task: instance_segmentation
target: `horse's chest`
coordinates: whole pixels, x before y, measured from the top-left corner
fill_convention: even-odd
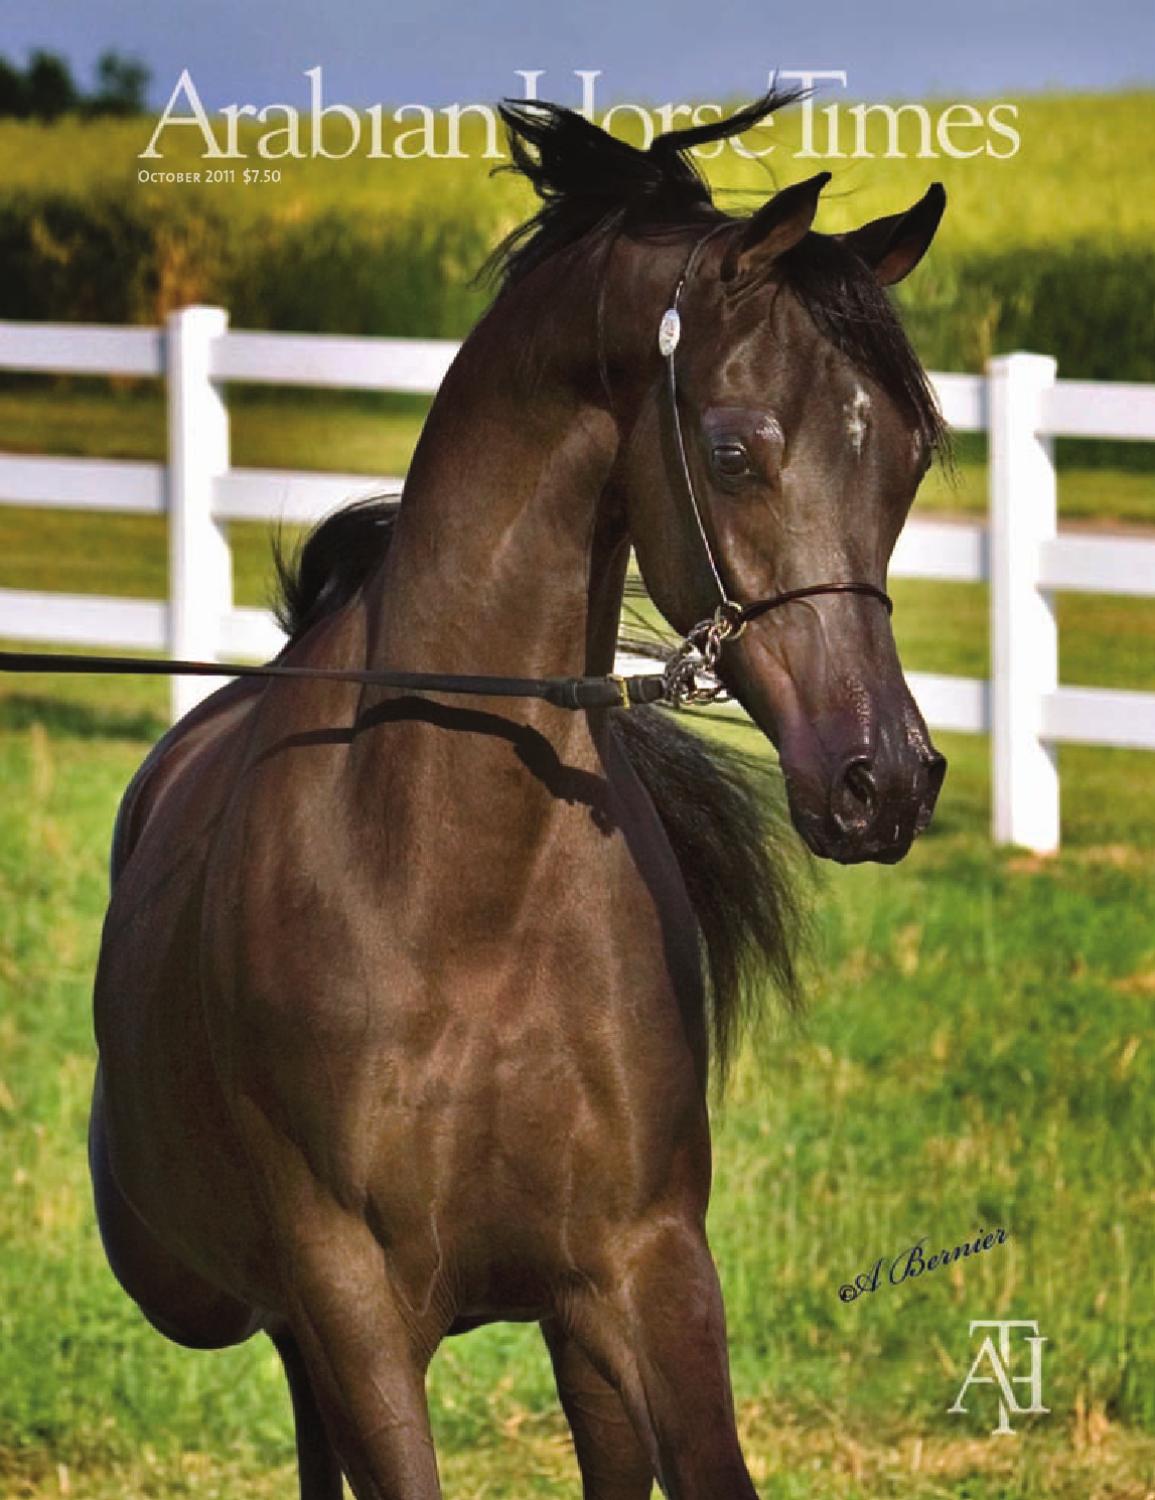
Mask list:
[[[626,1035],[606,1018],[599,1030],[580,1038],[559,1022],[496,1029],[449,1026],[442,1041],[423,1059],[393,1073],[391,1095],[381,1098],[369,1184],[373,1215],[390,1243],[439,1251],[454,1265],[475,1310],[531,1300],[533,1276],[555,1279],[574,1265],[588,1265],[603,1252],[616,1224],[634,1222],[653,1204],[684,1189],[705,1196],[709,1164],[705,1111],[691,1072],[670,1059],[666,1073],[637,1066],[645,1038]],[[651,1038],[650,1056],[659,1057],[665,1044],[660,1036]]]
[[[573,812],[573,824],[528,862],[493,863],[480,873],[468,850],[457,863],[398,860],[395,846],[372,858],[355,838],[349,860],[326,863],[342,872],[339,901],[315,882],[319,841],[332,848],[332,837],[296,841],[307,857],[300,869],[276,865],[266,887],[250,881],[230,910],[239,917],[212,952],[236,951],[218,970],[231,1037],[225,1049],[237,1065],[236,1084],[261,1122],[253,1149],[279,1154],[285,1139],[326,1193],[342,1204],[362,1204],[381,1240],[427,1269],[448,1255],[477,1289],[474,1302],[512,1297],[506,1282],[545,1267],[552,1276],[605,1237],[609,1225],[629,1220],[684,1181],[704,1200],[708,1153],[702,1083],[696,942],[675,900],[667,910],[656,882],[642,878],[622,835],[590,829],[588,812]],[[262,942],[244,942],[249,928],[262,934]]]

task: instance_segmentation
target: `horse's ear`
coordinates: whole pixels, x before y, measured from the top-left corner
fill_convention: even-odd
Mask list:
[[[842,236],[842,240],[870,266],[880,285],[890,285],[903,279],[919,262],[931,243],[945,209],[946,197],[942,183],[933,183],[921,200],[904,213],[880,218]]]
[[[744,276],[769,262],[797,244],[809,230],[816,213],[820,193],[831,177],[830,172],[821,172],[810,179],[790,185],[777,193],[749,218],[742,233],[728,252],[721,271],[724,280]]]

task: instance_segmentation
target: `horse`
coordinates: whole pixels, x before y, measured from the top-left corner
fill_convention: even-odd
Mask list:
[[[727,752],[661,707],[563,711],[539,698],[501,702],[321,678],[227,682],[159,740],[126,790],[113,833],[112,885],[95,982],[96,1073],[89,1150],[99,1228],[113,1273],[155,1329],[188,1348],[223,1348],[263,1332],[279,1350],[293,1404],[301,1500],[338,1500],[346,1478],[360,1500],[433,1500],[440,1492],[425,1390],[427,1366],[443,1338],[501,1319],[540,1324],[589,1498],[639,1500],[657,1483],[677,1500],[749,1500],[755,1493],[737,1436],[720,1287],[704,1226],[712,1172],[707,1100],[753,994],[795,985],[796,909],[784,845],[767,845],[765,799]],[[661,134],[644,150],[544,101],[503,105],[513,158],[541,205],[494,253],[495,293],[432,402],[398,506],[379,501],[336,512],[282,566],[283,662],[299,666],[506,674],[611,672],[631,546],[652,600],[777,748],[794,838],[835,861],[898,861],[929,821],[945,768],[905,683],[891,630],[885,568],[920,480],[946,438],[933,393],[884,290],[912,269],[930,244],[945,203],[937,184],[912,208],[834,237],[811,228],[828,173],[782,188],[746,216],[718,209],[690,151],[769,118],[786,100],[772,92],[726,120]]]

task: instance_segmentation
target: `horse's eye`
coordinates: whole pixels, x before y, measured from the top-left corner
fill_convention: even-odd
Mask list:
[[[741,478],[753,472],[748,453],[743,445],[736,441],[723,441],[715,444],[711,451],[712,464],[717,473],[727,478]]]

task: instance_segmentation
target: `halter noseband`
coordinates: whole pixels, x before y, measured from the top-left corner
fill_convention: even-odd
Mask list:
[[[690,469],[678,403],[675,355],[682,335],[679,303],[684,288],[709,240],[731,225],[727,222],[714,227],[695,242],[674,290],[671,304],[662,315],[658,332],[658,348],[664,362],[666,389],[681,478],[719,601],[712,615],[691,628],[664,672],[668,696],[675,703],[710,703],[729,696],[715,673],[726,641],[737,639],[752,620],[797,600],[825,594],[854,593],[876,598],[892,614],[894,602],[885,591],[868,582],[852,581],[829,582],[795,588],[740,605],[729,598],[709,538]]]

